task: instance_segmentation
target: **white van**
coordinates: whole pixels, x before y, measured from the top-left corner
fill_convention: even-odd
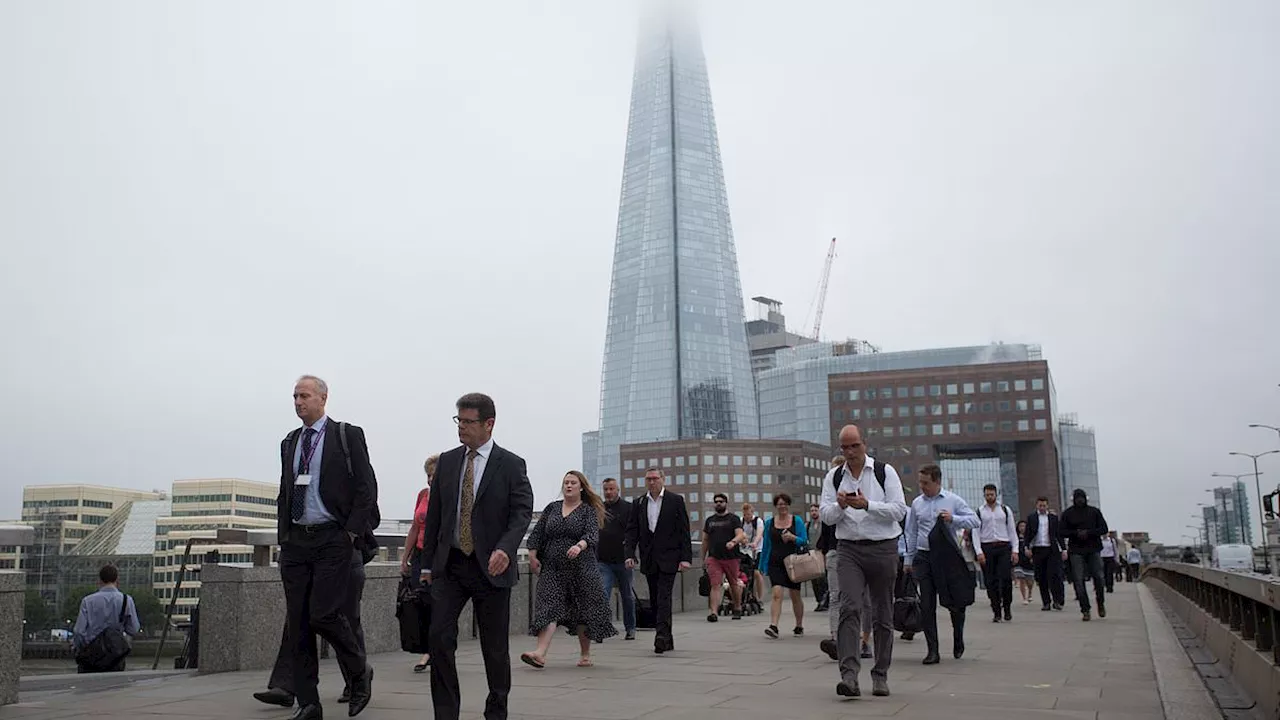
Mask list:
[[[1222,544],[1214,547],[1212,551],[1211,567],[1224,570],[1238,570],[1253,571],[1253,550],[1251,546],[1244,544]]]

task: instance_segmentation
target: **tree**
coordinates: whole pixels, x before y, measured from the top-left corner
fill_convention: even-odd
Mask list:
[[[37,589],[27,589],[25,593],[24,609],[25,631],[31,633],[49,629],[54,620],[53,614]]]
[[[163,629],[165,621],[165,608],[151,588],[145,588],[136,595],[130,595],[134,604],[141,628],[147,633],[153,635],[159,634]]]
[[[73,625],[78,617],[81,604],[83,599],[88,595],[92,594],[98,590],[98,586],[84,585],[71,589],[68,593],[64,601],[62,611],[62,619],[69,621]]]

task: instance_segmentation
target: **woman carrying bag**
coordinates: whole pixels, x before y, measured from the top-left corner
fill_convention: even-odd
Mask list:
[[[765,522],[763,546],[760,553],[760,566],[766,570],[772,587],[771,623],[765,631],[767,636],[776,640],[779,636],[777,624],[781,616],[784,587],[789,592],[796,623],[793,633],[796,637],[803,636],[803,605],[800,583],[792,581],[787,573],[785,561],[788,556],[798,554],[808,541],[805,525],[791,513],[791,496],[786,493],[778,493],[772,497],[776,515]]]

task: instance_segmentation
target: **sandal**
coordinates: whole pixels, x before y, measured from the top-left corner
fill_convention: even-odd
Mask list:
[[[545,661],[533,653],[527,652],[521,654],[520,657],[521,661],[537,669],[545,669]]]
[[[579,660],[576,667],[583,668],[588,668],[593,667],[593,663],[591,659],[583,657]]]

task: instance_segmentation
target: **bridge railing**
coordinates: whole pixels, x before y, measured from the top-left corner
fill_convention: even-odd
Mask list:
[[[1280,626],[1280,579],[1270,575],[1219,570],[1180,563],[1160,563],[1148,567],[1143,574],[1144,580],[1160,582],[1148,584],[1202,641],[1241,688],[1264,709],[1266,717],[1280,717]]]

